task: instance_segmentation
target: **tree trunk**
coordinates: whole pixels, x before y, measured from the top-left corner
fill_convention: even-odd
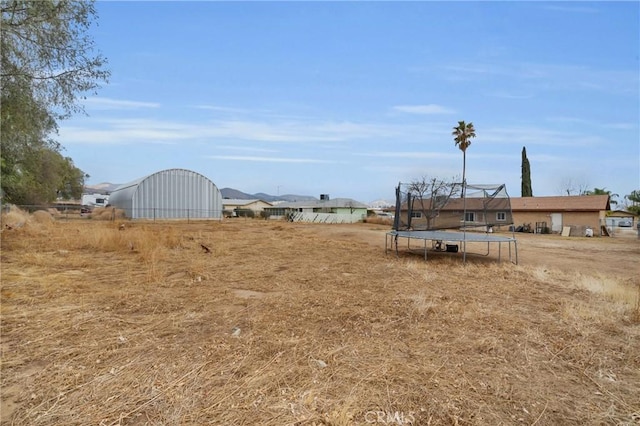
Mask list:
[[[462,188],[461,195],[462,193],[462,198],[464,198],[466,194],[466,150],[463,150],[463,167],[462,184]]]

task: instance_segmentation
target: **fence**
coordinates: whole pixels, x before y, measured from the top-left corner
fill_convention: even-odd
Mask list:
[[[289,220],[293,222],[300,222],[323,223],[331,224],[350,223],[356,223],[364,220],[364,215],[360,214],[348,214],[326,213],[298,212],[289,215]]]
[[[222,220],[223,210],[189,209],[147,208],[141,208],[127,212],[127,219],[156,221],[173,220],[199,221],[204,220]],[[58,220],[84,220],[97,217],[104,220],[110,220],[123,219],[113,207],[98,207],[89,212],[85,207],[78,205],[17,205],[19,209],[31,213],[40,210],[48,211]],[[294,212],[287,219],[293,222],[302,222],[336,224],[356,223],[364,220],[365,216],[361,214],[334,213]],[[2,206],[2,212],[9,212],[11,206],[7,204]]]
[[[56,217],[64,216],[66,217],[79,216],[88,212],[84,206],[73,204],[61,204],[39,205],[18,205],[3,203],[2,206],[2,213],[9,213],[13,207],[30,214],[36,211],[45,211],[49,212]]]
[[[185,208],[137,208],[133,209],[125,209],[127,217],[134,219],[160,220],[175,219],[185,220],[208,219],[221,219],[223,211],[221,210],[195,209]]]
[[[97,207],[90,210],[84,206],[73,204],[52,204],[50,205],[16,205],[20,210],[30,213],[41,210],[51,213],[55,219],[60,220],[88,219],[96,217],[107,220],[123,219],[122,214],[118,215],[118,211],[124,211],[110,207]],[[145,208],[143,209],[136,209],[130,212],[126,212],[126,219],[138,219],[155,221],[158,220],[186,220],[187,222],[193,220],[220,220],[222,217],[222,210],[190,209]],[[3,204],[2,209],[2,213],[8,213],[13,205]]]

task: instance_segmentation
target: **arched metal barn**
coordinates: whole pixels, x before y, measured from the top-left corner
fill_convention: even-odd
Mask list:
[[[213,182],[201,174],[185,169],[169,169],[154,173],[118,187],[110,194],[109,203],[112,207],[123,209],[128,218],[137,219],[222,219],[222,194]]]

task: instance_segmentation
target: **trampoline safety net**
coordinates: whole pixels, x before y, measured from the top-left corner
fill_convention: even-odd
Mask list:
[[[413,183],[408,184],[399,183],[396,189],[396,202],[393,229],[397,231],[412,230],[434,230],[455,229],[474,230],[486,232],[491,232],[496,227],[513,225],[513,218],[510,200],[504,184],[495,185],[485,184],[475,185],[467,184],[464,191],[461,183],[444,183],[433,180],[429,182]]]

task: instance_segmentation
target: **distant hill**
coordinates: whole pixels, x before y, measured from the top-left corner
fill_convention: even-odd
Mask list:
[[[311,196],[287,194],[275,196],[264,193],[248,194],[238,190],[230,188],[222,188],[221,191],[223,198],[234,199],[258,199],[269,202],[280,201],[306,201],[317,200],[317,198]]]
[[[377,208],[381,209],[394,207],[395,205],[396,204],[386,200],[377,200],[369,203],[370,208]]]
[[[245,200],[254,199],[258,199],[269,202],[280,201],[292,202],[299,201],[309,201],[318,200],[318,198],[313,196],[289,194],[281,195],[276,196],[264,193],[249,194],[232,188],[221,188],[221,193],[223,198],[232,199],[240,199]],[[122,184],[103,183],[90,185],[85,185],[85,193],[94,193],[107,194],[111,192]],[[379,200],[371,203],[373,207],[386,207],[394,205],[383,200]]]
[[[122,184],[103,183],[92,185],[84,185],[84,193],[96,193],[105,194],[111,192]]]
[[[257,197],[254,197],[241,191],[235,189],[229,188],[223,188],[222,187],[221,192],[223,198],[234,199],[254,199]]]

